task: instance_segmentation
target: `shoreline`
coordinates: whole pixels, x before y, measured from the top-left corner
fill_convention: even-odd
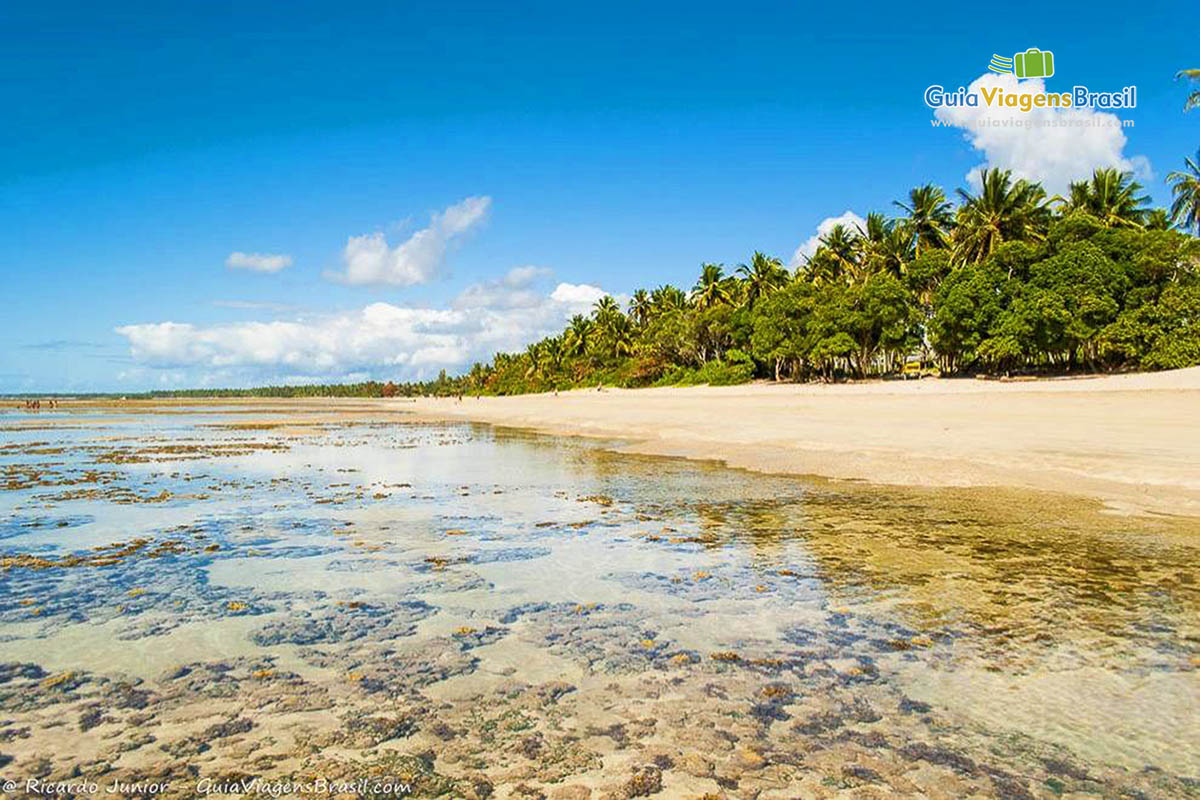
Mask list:
[[[7,416],[3,426],[14,429],[84,423],[69,412],[109,414],[178,414],[210,409],[230,420],[212,425],[253,428],[269,425],[282,433],[346,421],[466,421],[545,434],[611,440],[610,450],[632,454],[708,461],[754,472],[904,487],[935,488],[1001,487],[1048,492],[1099,501],[1117,512],[1200,518],[1200,371],[1200,367],[1166,372],[1026,380],[933,379],[832,384],[780,384],[761,382],[725,387],[612,388],[481,398],[194,398],[64,400],[59,407],[66,417],[46,417],[46,411]]]
[[[755,383],[738,386],[587,390],[507,397],[425,398],[402,405],[379,401],[417,419],[469,421],[551,434],[616,439],[627,443],[614,449],[635,454],[717,461],[731,467],[776,474],[807,475],[896,486],[943,487],[998,486],[1054,492],[1099,500],[1115,511],[1200,517],[1200,379],[1200,367],[1170,372],[1013,382],[954,379],[828,385]]]

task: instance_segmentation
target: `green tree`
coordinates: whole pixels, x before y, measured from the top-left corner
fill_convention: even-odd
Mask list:
[[[656,315],[686,309],[688,304],[686,295],[683,291],[672,285],[668,284],[657,287],[651,294],[651,305],[652,313]]]
[[[673,365],[696,364],[696,348],[684,309],[669,308],[653,316],[641,338],[641,346],[645,354],[659,363]]]
[[[1184,111],[1189,111],[1200,106],[1200,88],[1191,90],[1185,102]],[[1200,69],[1185,69],[1179,71],[1176,75],[1176,79],[1187,78],[1194,81],[1200,79]]]
[[[644,289],[637,289],[631,297],[629,307],[629,314],[638,328],[644,327],[648,321],[653,309],[649,293]]]
[[[956,228],[954,234],[954,252],[958,263],[981,262],[1005,241],[1037,241],[1042,239],[1051,217],[1045,191],[1040,184],[1022,179],[1013,181],[1010,170],[986,169],[981,172],[981,188],[979,194],[972,194],[964,189],[957,190],[963,202],[956,215]]]
[[[577,314],[571,318],[566,334],[566,345],[568,354],[572,357],[579,359],[585,358],[590,352],[595,327],[592,321],[583,315]]]
[[[1117,318],[1128,284],[1126,274],[1092,242],[1081,242],[1070,246],[1057,255],[1034,263],[1030,271],[1030,278],[1019,299],[1006,314],[1013,319],[1001,318],[1000,329],[1021,330],[1030,338],[1021,342],[1023,354],[1039,354],[1054,363],[1074,367],[1081,359],[1092,364],[1098,354],[1096,335]]]
[[[850,287],[846,297],[851,312],[846,316],[847,327],[846,331],[855,342],[854,362],[858,374],[864,377],[874,371],[876,357],[881,355],[885,358],[884,371],[888,369],[889,356],[906,353],[916,342],[917,320],[906,289],[896,276],[882,271],[871,276],[862,283]]]
[[[935,292],[934,309],[928,327],[931,343],[940,355],[946,371],[953,372],[969,368],[977,359],[979,346],[987,339],[998,317],[1011,301],[1013,280],[993,263],[975,264],[965,264],[947,275]]]
[[[780,381],[785,364],[801,365],[807,358],[806,340],[808,335],[807,322],[812,312],[812,297],[814,289],[810,283],[796,282],[766,298],[759,306],[753,317],[750,345],[753,356],[770,365],[775,380]]]
[[[810,282],[818,284],[852,278],[858,274],[861,232],[843,223],[836,223],[820,240],[817,249],[804,265],[805,276]]]
[[[1198,151],[1196,160],[1185,158],[1185,169],[1181,171],[1173,171],[1167,175],[1167,181],[1170,185],[1174,198],[1170,211],[1171,218],[1174,224],[1200,235],[1200,151]]]
[[[1066,212],[1083,211],[1100,221],[1105,227],[1142,227],[1146,221],[1148,196],[1139,194],[1143,187],[1133,179],[1132,174],[1112,168],[1095,169],[1090,181],[1072,182],[1064,207]]]
[[[689,335],[694,344],[698,360],[702,364],[711,359],[720,360],[723,352],[731,347],[732,341],[734,309],[729,304],[711,306],[688,315]]]
[[[913,238],[902,222],[885,218],[882,214],[874,212],[867,215],[866,229],[857,241],[860,252],[858,259],[858,274],[852,276],[857,280],[865,280],[871,275],[882,272],[886,272],[898,277],[902,276],[908,264],[914,256]]]
[[[770,257],[756,250],[748,264],[740,265],[737,271],[743,278],[745,288],[744,295],[746,304],[752,308],[758,300],[767,296],[787,283],[789,275],[778,258]]]
[[[1124,311],[1116,322],[1106,328],[1100,338],[1102,353],[1131,361],[1145,369],[1175,369],[1200,365],[1200,284],[1193,283],[1188,285],[1170,285],[1156,301]]]
[[[949,243],[949,233],[953,224],[951,205],[942,189],[932,184],[926,184],[910,190],[907,203],[894,200],[894,204],[905,211],[907,215],[907,230],[912,234],[914,254],[918,256],[924,251],[931,248],[946,248]]]
[[[1144,227],[1147,230],[1163,231],[1170,228],[1171,224],[1170,212],[1166,209],[1162,208],[1153,208],[1146,212]]]
[[[534,342],[527,346],[525,355],[528,363],[528,367],[526,373],[526,377],[536,377],[540,376],[542,367],[543,347],[541,342]]]
[[[604,332],[604,336],[609,354],[615,359],[623,359],[633,354],[635,346],[635,332],[632,324],[628,317],[618,312],[615,316],[611,318]]]
[[[950,274],[952,267],[951,254],[948,250],[939,248],[930,248],[914,258],[908,265],[904,276],[906,285],[915,298],[924,315],[928,318],[931,314],[935,294],[945,277]]]
[[[553,336],[545,339],[543,343],[543,351],[545,358],[545,362],[551,371],[556,374],[561,371],[564,360],[567,354],[563,336]]]
[[[621,315],[620,307],[612,296],[606,295],[595,302],[593,309],[593,317],[602,328],[610,323],[612,319]]]
[[[726,280],[721,266],[717,264],[707,263],[702,266],[701,274],[692,291],[691,300],[695,307],[702,310],[711,308],[718,305],[729,304],[731,300],[729,285]]]
[[[811,312],[806,321],[806,334],[804,342],[804,350],[808,359],[821,377],[827,380],[834,378],[840,366],[850,366],[857,346],[849,331],[853,329],[853,322],[851,318],[850,286],[842,282],[827,282],[815,286]]]

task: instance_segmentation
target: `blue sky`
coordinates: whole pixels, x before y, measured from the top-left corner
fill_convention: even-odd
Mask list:
[[[758,248],[788,260],[827,217],[885,209],[917,182],[966,187],[970,170],[992,163],[1061,184],[1070,169],[1114,163],[1136,170],[1158,204],[1169,200],[1162,178],[1200,145],[1200,112],[1181,113],[1186,87],[1172,78],[1179,68],[1200,65],[1193,22],[1179,4],[1089,5],[1085,17],[1061,4],[989,5],[974,13],[960,4],[823,6],[812,10],[797,3],[147,3],[69,4],[9,2],[0,7],[0,102],[0,275],[4,289],[0,392],[99,390],[428,376],[535,338],[604,291],[619,295],[667,281],[690,287],[702,260],[737,265]],[[1057,70],[1046,89],[1138,87],[1138,108],[1119,113],[1136,124],[1117,133],[1083,129],[1053,138],[1021,130],[971,140],[965,127],[933,128],[921,95],[929,84],[967,85],[985,73],[990,57],[1035,47],[1054,50]],[[226,266],[234,252],[252,266],[271,254],[291,262],[274,272]]]

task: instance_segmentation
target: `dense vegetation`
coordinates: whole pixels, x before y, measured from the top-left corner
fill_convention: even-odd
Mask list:
[[[1084,370],[1158,369],[1200,365],[1200,241],[1178,229],[1200,229],[1200,169],[1189,159],[1187,172],[1170,175],[1177,200],[1172,210],[1148,209],[1139,185],[1127,174],[1105,168],[1071,187],[1067,197],[1050,198],[1041,186],[999,170],[984,171],[978,194],[960,190],[957,208],[931,184],[913,189],[895,218],[872,212],[861,229],[840,224],[827,233],[811,257],[793,271],[760,252],[730,273],[720,264],[705,264],[690,292],[671,285],[635,292],[624,311],[611,297],[602,298],[589,316],[575,316],[563,332],[530,345],[523,353],[502,353],[457,379],[443,377],[421,389],[433,393],[478,392],[507,394],[602,384],[628,386],[741,382],[757,375],[783,381],[897,375],[908,362],[935,366],[944,374],[1060,373]]]

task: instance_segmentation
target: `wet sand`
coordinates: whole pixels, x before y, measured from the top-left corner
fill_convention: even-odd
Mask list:
[[[1200,368],[1161,373],[1029,382],[1002,382],[965,379],[879,382],[845,385],[753,385],[630,390],[608,389],[496,398],[424,399],[408,406],[427,419],[465,419],[550,433],[627,439],[626,452],[717,460],[731,466],[761,471],[914,486],[1008,486],[1067,493],[1099,499],[1118,510],[1200,516]]]

